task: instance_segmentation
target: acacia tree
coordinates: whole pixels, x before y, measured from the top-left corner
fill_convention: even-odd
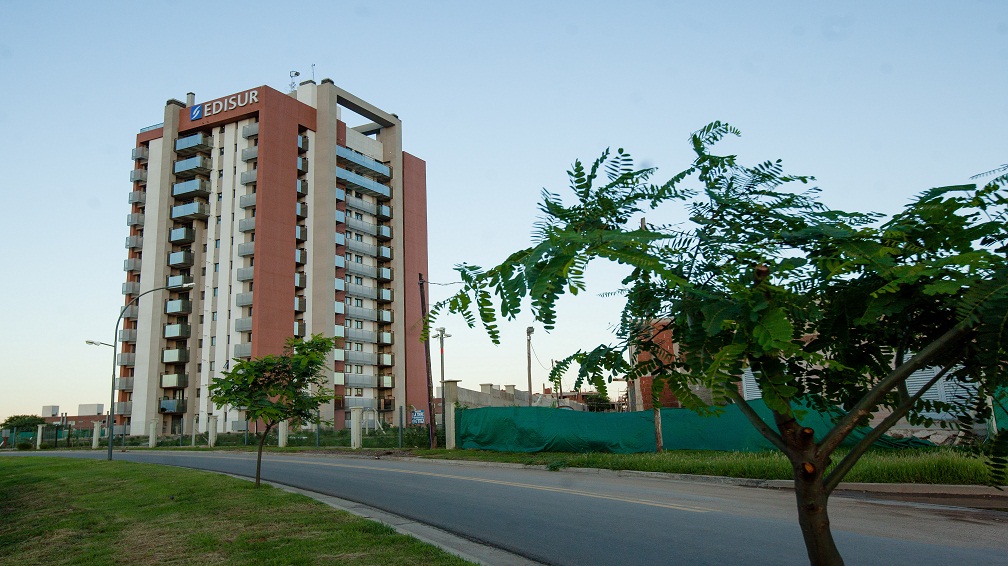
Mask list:
[[[257,433],[259,440],[255,478],[256,486],[260,486],[261,459],[266,435],[282,421],[292,419],[310,420],[314,418],[319,406],[333,398],[333,392],[326,388],[326,356],[335,347],[335,339],[316,334],[306,341],[293,337],[288,339],[282,355],[269,355],[248,360],[236,361],[233,367],[209,385],[209,390],[215,405],[229,405],[241,408],[249,421],[261,421],[265,427]]]
[[[0,428],[19,428],[27,430],[35,427],[40,424],[46,424],[45,419],[37,415],[11,415],[1,423]]]
[[[734,155],[715,155],[710,150],[722,137],[739,134],[733,127],[715,121],[689,138],[696,157],[691,165],[662,184],[651,183],[654,168],[635,169],[626,151],[606,152],[587,169],[578,160],[568,172],[575,201],[568,207],[560,196],[544,190],[533,246],[519,251],[491,269],[464,264],[457,267],[465,287],[432,309],[431,319],[445,312],[460,313],[471,327],[479,319],[493,341],[498,342],[497,316],[513,320],[527,295],[534,315],[549,330],[556,324],[556,302],[561,295],[585,290],[584,271],[591,259],[605,259],[631,268],[620,292],[627,298],[614,343],[576,352],[555,366],[552,379],[578,364],[578,385],[587,380],[605,392],[605,377],[653,375],[656,389],[669,387],[688,409],[713,414],[726,404],[736,403],[755,428],[788,457],[793,467],[799,521],[812,564],[843,564],[830,532],[827,504],[829,495],[864,452],[899,419],[926,422],[925,410],[955,410],[966,422],[989,414],[987,400],[1005,380],[1008,307],[1007,175],[999,175],[982,187],[967,185],[926,190],[894,216],[832,211],[817,200],[818,190],[806,187],[813,177],[786,175],[779,160],[743,167]],[[952,405],[922,401],[920,396],[946,374],[968,384],[970,393]],[[765,423],[739,393],[741,374],[751,368],[774,420]],[[880,410],[890,414],[836,463],[832,454],[854,429]],[[636,216],[665,204],[678,205],[689,219],[675,224],[635,224]],[[830,430],[814,430],[799,424],[803,409],[809,407],[840,412]],[[905,387],[906,378],[924,366],[941,368],[936,377],[911,396]],[[671,356],[656,338],[671,333],[679,352]],[[712,393],[710,404],[695,393],[697,385]],[[1004,459],[996,456],[994,470],[1004,476]],[[631,353],[651,352],[647,362]]]

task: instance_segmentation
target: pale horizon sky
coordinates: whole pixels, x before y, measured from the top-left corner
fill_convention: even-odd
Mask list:
[[[292,69],[305,78],[327,79],[403,120],[404,149],[427,162],[430,282],[458,281],[452,266],[464,262],[490,267],[529,243],[542,187],[565,195],[567,167],[577,158],[590,162],[606,147],[625,147],[641,164],[659,166],[658,180],[675,174],[689,162],[688,133],[713,120],[728,121],[744,134],[724,146],[747,164],[781,157],[788,172],[815,175],[825,204],[842,209],[893,213],[924,188],[968,182],[968,177],[1008,162],[1008,3],[1000,1],[782,2],[335,2],[288,5],[266,2],[0,2],[0,252],[6,273],[0,280],[3,314],[0,326],[0,419],[54,405],[73,414],[81,403],[108,403],[112,352],[85,345],[87,339],[110,342],[120,306],[131,154],[139,128],[160,122],[167,98],[208,100],[263,83],[286,92]],[[549,334],[534,324],[533,389],[542,390],[550,360],[610,340],[621,304],[597,295],[618,288],[621,270],[594,263],[588,271],[589,293],[561,301],[558,326]],[[493,346],[480,327],[469,331],[458,316],[437,321],[447,328],[445,375],[474,390],[482,383],[526,385],[525,327],[534,323],[528,312],[503,327],[502,345]],[[455,287],[434,285],[429,289],[432,302],[446,298]],[[435,382],[440,371],[437,344],[431,343]],[[660,223],[675,211],[657,211],[647,220]]]

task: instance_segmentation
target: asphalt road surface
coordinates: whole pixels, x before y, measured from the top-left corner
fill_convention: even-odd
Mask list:
[[[369,505],[542,563],[579,565],[596,564],[808,564],[796,516],[794,495],[790,492],[655,478],[630,478],[562,471],[558,472],[416,459],[369,459],[364,457],[264,453],[262,479]],[[829,507],[834,536],[847,564],[980,565],[1008,564],[1008,513],[934,505],[853,499],[833,496]],[[255,453],[136,451],[114,454],[116,459],[181,466],[254,477]],[[103,452],[65,452],[65,456],[103,458]]]

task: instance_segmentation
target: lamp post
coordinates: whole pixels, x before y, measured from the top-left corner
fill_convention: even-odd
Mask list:
[[[447,414],[444,404],[444,388],[445,384],[444,371],[444,339],[453,336],[446,333],[446,330],[443,326],[435,329],[436,332],[435,337],[439,339],[440,349],[440,379],[442,390],[442,421],[444,427],[444,419]]]
[[[530,326],[526,328],[527,338],[527,364],[528,386],[528,406],[531,407],[532,403],[532,389],[531,366],[531,336],[534,331],[534,327]]]
[[[108,462],[112,460],[112,441],[114,426],[113,428],[115,409],[115,385],[117,361],[117,353],[114,345],[118,340],[119,325],[125,313],[130,306],[137,304],[140,298],[147,294],[166,289],[190,289],[194,287],[192,282],[177,286],[162,286],[154,288],[139,294],[126,304],[121,310],[115,325],[113,345],[113,358],[110,401],[110,406],[108,418],[109,439],[107,457]],[[89,340],[87,344],[98,345],[100,344],[111,345],[103,343],[95,343]],[[124,427],[124,438],[125,436],[125,425]]]

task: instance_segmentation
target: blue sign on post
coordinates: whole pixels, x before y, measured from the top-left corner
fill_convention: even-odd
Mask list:
[[[425,414],[423,410],[413,410],[411,413],[411,424],[417,425],[418,424],[424,424],[425,420],[424,416]]]

